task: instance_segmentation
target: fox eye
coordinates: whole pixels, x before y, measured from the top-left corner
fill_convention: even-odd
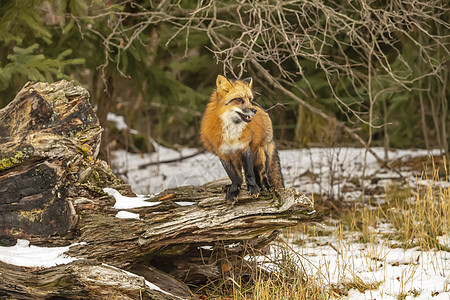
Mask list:
[[[242,103],[245,101],[241,98],[239,97],[237,98],[236,98],[233,100],[241,103]]]

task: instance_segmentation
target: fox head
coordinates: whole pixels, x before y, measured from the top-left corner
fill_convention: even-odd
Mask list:
[[[256,106],[253,103],[252,82],[251,78],[241,80],[231,81],[220,75],[217,76],[216,83],[217,100],[221,110],[223,110],[222,118],[226,118],[234,123],[238,124],[243,122],[247,123],[251,122],[252,118],[257,112]]]

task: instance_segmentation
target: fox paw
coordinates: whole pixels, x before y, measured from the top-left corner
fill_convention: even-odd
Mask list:
[[[248,185],[248,189],[250,193],[254,198],[258,197],[260,192],[260,188],[256,185]]]
[[[224,186],[223,185],[222,192],[228,192],[230,190],[231,186],[231,184],[228,184]]]
[[[226,198],[227,203],[232,205],[236,203],[237,201],[237,195],[232,195],[229,193],[227,193]]]
[[[226,195],[226,199],[228,203],[233,204],[237,202],[237,196],[239,195],[240,191],[240,186],[234,185],[232,184],[228,189]]]

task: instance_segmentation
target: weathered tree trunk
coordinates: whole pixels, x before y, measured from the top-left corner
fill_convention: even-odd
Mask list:
[[[0,298],[5,299],[150,299],[154,300],[173,299],[179,299],[179,297],[153,289],[151,285],[147,283],[144,277],[131,274],[131,273],[91,260],[79,260],[69,264],[61,265],[44,269],[33,269],[5,264],[0,261]]]
[[[74,227],[76,220],[76,213],[73,207],[73,194],[69,190],[77,180],[78,174],[83,168],[91,163],[87,158],[94,160],[97,154],[102,129],[88,100],[90,96],[85,89],[65,81],[50,85],[42,83],[26,85],[11,103],[0,111],[0,237],[8,239],[22,238],[47,239],[50,235],[64,234]]]
[[[171,189],[148,200],[159,204],[153,206],[134,208],[127,211],[139,214],[139,219],[120,219],[116,217],[118,210],[113,208],[114,199],[102,190],[106,187],[115,189],[123,195],[133,195],[129,186],[115,176],[106,163],[97,158],[102,129],[89,102],[89,96],[86,90],[66,80],[51,84],[39,83],[26,85],[9,105],[0,111],[0,243],[13,245],[18,237],[39,245],[66,245],[76,242],[80,243],[70,248],[68,254],[81,260],[44,270],[23,268],[0,263],[0,296],[25,298],[33,292],[43,297],[56,296],[74,298],[84,298],[98,295],[106,297],[112,293],[121,297],[134,297],[138,294],[153,299],[157,297],[171,299],[177,295],[189,299],[190,293],[185,283],[200,284],[236,274],[245,254],[261,249],[277,236],[277,230],[304,222],[321,221],[309,199],[289,188],[262,194],[256,199],[243,191],[237,204],[231,206],[226,203],[223,191],[224,181],[216,181],[199,187],[189,186]],[[155,284],[172,295],[151,289],[144,283],[144,278]],[[142,276],[138,277],[112,267],[121,268]],[[94,274],[106,279],[94,279]],[[252,271],[239,268],[240,272]]]

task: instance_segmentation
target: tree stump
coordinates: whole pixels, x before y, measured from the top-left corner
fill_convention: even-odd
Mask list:
[[[67,254],[80,260],[44,270],[18,267],[0,263],[0,296],[25,298],[34,296],[31,291],[43,297],[89,298],[114,294],[124,298],[133,298],[138,294],[145,298],[162,299],[190,298],[191,294],[185,283],[201,284],[228,276],[234,276],[246,253],[261,249],[276,237],[279,229],[304,223],[318,222],[322,219],[313,209],[313,204],[308,198],[292,189],[286,189],[265,193],[256,198],[243,191],[234,207],[227,204],[223,188],[228,180],[218,180],[199,187],[185,186],[168,190],[147,200],[155,205],[126,210],[139,215],[139,219],[121,219],[116,217],[118,210],[113,207],[116,200],[102,189],[111,187],[126,196],[133,196],[130,186],[115,176],[105,162],[97,158],[102,130],[89,100],[88,91],[65,80],[53,84],[41,83],[28,83],[10,104],[0,111],[0,244],[13,245],[18,238],[29,240],[32,244],[60,246],[78,242]],[[164,291],[152,290],[145,280],[155,284]],[[106,280],[93,280],[100,276]]]

